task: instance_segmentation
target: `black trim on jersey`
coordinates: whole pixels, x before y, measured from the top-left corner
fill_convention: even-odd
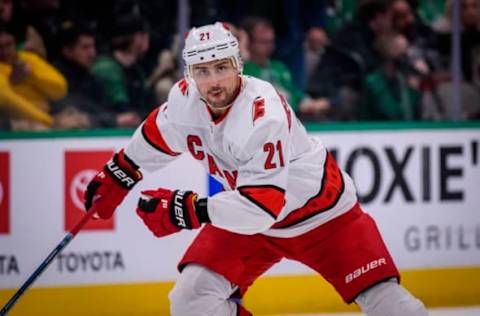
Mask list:
[[[323,191],[325,186],[327,167],[327,163],[329,158],[328,154],[328,150],[326,153],[326,158],[323,166],[324,174],[322,178],[321,185],[318,193],[313,196],[309,199],[307,201],[301,208],[303,208],[304,207],[314,199],[320,195],[321,195]],[[340,174],[342,178],[342,184],[344,183],[343,181],[343,177],[340,171]],[[342,190],[343,192],[343,187]]]
[[[279,227],[275,229],[281,229],[290,227],[309,219],[319,214],[329,210],[336,206],[336,205],[340,199],[343,195],[345,188],[345,182],[341,171],[339,169],[339,173],[342,180],[342,186],[336,200],[329,206],[325,208],[321,209],[320,209],[316,212],[312,213],[305,217],[301,218],[298,220],[288,224],[289,225]],[[326,171],[322,179],[322,182],[321,187],[318,193],[309,199],[303,206],[298,209],[300,209],[304,207],[310,203],[310,201],[321,195],[324,188],[325,183],[326,179]],[[324,166],[324,170],[326,170],[327,160],[328,162],[328,157],[327,155],[327,159],[325,161]],[[285,221],[288,217],[288,214],[285,219]]]
[[[274,185],[242,185],[244,186],[237,187],[237,189],[252,188],[271,188],[276,190],[282,193],[283,193],[287,192],[282,188]]]
[[[139,166],[129,157],[124,153],[123,152],[123,156],[124,160],[132,166],[133,166],[135,170],[138,170],[139,168]]]
[[[241,194],[240,195],[244,197],[251,202],[270,215],[272,218],[276,220],[278,216],[273,213],[262,205],[259,202],[247,195],[242,192],[241,189],[250,188],[272,188],[284,194],[285,194],[285,190],[279,187],[272,185],[247,185],[245,186],[237,187],[237,191]]]
[[[319,214],[327,211],[331,209],[336,206],[336,205],[342,196],[344,192],[345,186],[343,181],[343,177],[340,172],[340,176],[342,177],[342,187],[338,196],[336,200],[329,206],[325,208],[321,209],[318,210],[318,211],[311,214],[307,216],[289,224],[285,226],[279,227],[280,228],[287,228],[302,222],[311,218]],[[318,194],[315,196],[316,197]]]
[[[142,135],[146,142],[154,148],[163,153],[169,156],[173,156],[172,155],[164,150],[160,147],[154,144],[147,136],[145,130],[145,125],[143,125],[142,128],[141,133],[142,131]]]

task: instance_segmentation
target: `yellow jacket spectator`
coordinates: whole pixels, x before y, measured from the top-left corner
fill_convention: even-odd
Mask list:
[[[67,83],[65,79],[56,69],[43,59],[32,53],[24,51],[17,52],[15,48],[16,43],[13,34],[9,31],[7,27],[0,25],[0,110],[3,116],[10,118],[13,129],[41,129],[52,125],[52,118],[49,114],[50,109],[49,101],[60,99],[67,93]]]

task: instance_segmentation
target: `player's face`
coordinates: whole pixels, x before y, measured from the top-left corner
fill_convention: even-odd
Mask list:
[[[238,90],[240,82],[238,70],[234,67],[233,62],[230,58],[194,65],[191,72],[193,78],[196,83],[200,93],[206,100],[211,107],[216,108],[221,108],[230,104],[235,96]]]

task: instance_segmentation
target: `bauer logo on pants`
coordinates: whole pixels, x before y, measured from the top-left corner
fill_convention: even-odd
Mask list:
[[[65,186],[64,190],[65,198],[65,230],[69,231],[75,226],[84,214],[84,200],[83,196],[88,184],[98,171],[102,169],[106,162],[110,159],[114,152],[112,151],[66,151],[64,156],[65,160]],[[83,230],[112,230],[114,227],[114,216],[110,219],[106,220],[91,220],[84,226]]]
[[[9,157],[10,157],[8,152],[0,152],[0,234],[8,234],[10,229],[10,221],[9,217],[10,209],[10,175],[10,166]]]

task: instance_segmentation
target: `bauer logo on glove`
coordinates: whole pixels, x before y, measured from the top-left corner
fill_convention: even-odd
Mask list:
[[[183,191],[176,191],[176,195],[174,197],[174,203],[173,207],[174,211],[174,215],[173,219],[177,221],[173,223],[177,225],[178,226],[184,228],[188,228],[185,219],[183,210],[184,204],[184,197],[187,192]],[[193,203],[195,199],[196,200],[197,195],[193,195],[192,197]]]
[[[136,183],[138,181],[136,181],[119,167],[119,166],[113,159],[108,162],[106,166],[111,173],[116,179],[120,181],[120,185],[121,183],[125,188],[129,189],[133,187]]]
[[[139,167],[131,160],[127,157],[122,149],[117,153],[113,157],[95,177],[91,181],[88,185],[84,195],[85,201],[85,207],[88,211],[91,207],[95,207],[96,212],[100,218],[105,219],[110,218],[113,214],[115,210],[120,204],[133,186],[142,179],[142,174],[139,170]]]
[[[143,191],[138,203],[137,213],[142,219],[149,230],[153,232],[155,236],[160,237],[168,235],[179,231],[182,229],[195,229],[200,227],[202,223],[210,222],[207,211],[206,199],[198,199],[198,195],[190,191],[182,191],[178,190],[174,191],[162,188],[158,188],[160,189]]]

